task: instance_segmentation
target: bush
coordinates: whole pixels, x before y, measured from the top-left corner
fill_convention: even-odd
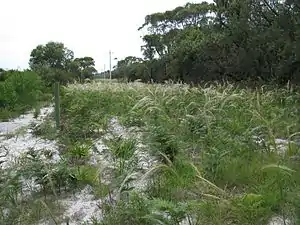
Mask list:
[[[6,119],[24,112],[29,109],[36,106],[41,100],[45,100],[45,88],[43,83],[40,77],[36,73],[29,71],[22,71],[24,72],[17,71],[13,71],[6,75],[6,79],[4,81],[0,81],[0,120]]]

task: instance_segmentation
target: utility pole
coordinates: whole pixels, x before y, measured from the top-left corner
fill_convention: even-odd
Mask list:
[[[104,74],[104,80],[106,77],[105,64],[104,65],[104,71],[103,76]]]
[[[109,54],[109,71],[110,81],[112,79],[111,74],[111,57],[112,53],[110,49]]]

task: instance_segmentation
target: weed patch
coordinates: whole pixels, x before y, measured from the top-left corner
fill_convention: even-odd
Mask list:
[[[50,118],[33,129],[34,135],[56,140],[62,145],[59,162],[51,163],[41,163],[39,157],[32,155],[23,162],[21,173],[27,180],[32,179],[41,186],[40,193],[43,197],[52,196],[59,199],[65,194],[90,189],[89,193],[80,194],[80,198],[76,200],[68,200],[67,209],[73,221],[96,225],[125,224],[221,224],[268,224],[275,219],[297,222],[299,218],[299,148],[299,122],[298,114],[299,94],[288,89],[251,89],[239,88],[229,84],[203,87],[191,87],[182,84],[178,84],[104,83],[93,83],[70,85],[62,90],[61,130],[58,136]],[[81,216],[82,220],[78,219],[72,210],[79,206],[80,201],[92,210]],[[88,203],[81,199],[82,195],[88,196]]]
[[[160,160],[160,164],[152,168],[144,175],[150,179],[150,184],[144,193],[148,199],[159,199],[163,201],[170,201],[178,204],[187,203],[190,207],[183,209],[185,215],[191,215],[194,224],[202,223],[211,224],[226,224],[230,223],[241,224],[267,223],[273,215],[296,218],[295,214],[286,216],[288,210],[294,212],[297,207],[297,200],[291,202],[288,196],[296,196],[300,184],[296,175],[300,171],[294,167],[300,146],[290,139],[297,140],[297,134],[299,127],[297,112],[297,105],[299,101],[299,95],[287,89],[258,89],[254,90],[238,88],[232,85],[216,85],[203,88],[193,88],[183,85],[151,85],[136,83],[123,84],[119,83],[91,83],[93,84],[75,85],[68,86],[63,102],[63,115],[67,127],[81,127],[74,133],[66,131],[66,135],[70,135],[74,138],[90,138],[97,134],[97,130],[106,130],[109,119],[114,116],[126,127],[137,127],[142,134],[141,138],[149,153]],[[114,138],[106,143],[115,159],[128,159],[132,156],[133,142],[125,141],[118,137]],[[117,224],[128,218],[123,214],[117,214],[125,209],[114,208],[115,218],[110,217],[108,213],[102,224]],[[267,169],[270,165],[279,165],[278,168],[288,168],[289,174],[273,174]],[[154,224],[144,219],[153,214],[145,209],[139,209],[146,213],[138,218],[135,224]],[[279,144],[278,139],[287,140],[285,144]],[[119,207],[126,203],[127,199],[121,200]],[[133,203],[132,213],[139,204]],[[264,142],[257,142],[255,137],[259,137]],[[84,116],[77,117],[81,111]],[[171,224],[179,224],[178,220]],[[119,163],[119,169],[124,166]],[[162,223],[168,225],[169,221]]]

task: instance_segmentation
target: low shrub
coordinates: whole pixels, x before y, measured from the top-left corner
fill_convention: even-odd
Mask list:
[[[39,75],[33,72],[29,71],[12,71],[8,72],[4,72],[5,81],[0,81],[0,121],[13,117],[25,112],[25,111],[37,106],[40,103],[48,100],[50,95],[43,83]]]

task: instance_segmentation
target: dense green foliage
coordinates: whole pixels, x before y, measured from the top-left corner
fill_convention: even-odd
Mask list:
[[[221,81],[226,80],[236,81],[249,80],[263,83],[272,81],[281,84],[291,81],[295,83],[299,81],[299,38],[300,32],[299,25],[300,6],[298,2],[294,0],[279,1],[263,0],[214,0],[214,3],[189,3],[182,7],[178,7],[172,10],[160,13],[154,13],[145,17],[145,22],[140,29],[147,29],[148,33],[143,38],[145,44],[142,48],[145,59],[140,59],[130,56],[118,62],[117,68],[114,72],[115,77],[125,77],[130,80],[141,79],[145,81],[153,80],[159,82],[170,79],[188,82],[197,82],[217,80]]]
[[[299,119],[298,114],[299,94],[289,88],[273,90],[267,87],[254,90],[241,88],[230,85],[220,85],[203,88],[190,88],[186,85],[149,85],[137,83],[94,83],[94,84],[70,86],[62,97],[62,126],[61,137],[71,145],[76,141],[83,142],[91,138],[99,137],[98,129],[105,130],[110,119],[116,116],[123,125],[129,127],[139,127],[138,132],[142,134],[143,143],[152,154],[161,159],[160,164],[150,169],[149,176],[153,181],[143,196],[126,198],[118,202],[117,207],[106,206],[104,221],[95,224],[111,225],[116,224],[178,224],[187,215],[197,221],[189,224],[238,224],[242,225],[265,224],[275,214],[298,220],[299,196],[299,147],[298,143]],[[124,154],[124,142],[113,149]],[[278,139],[286,140],[285,148],[279,144]],[[164,217],[161,212],[171,215],[171,220]],[[132,148],[126,147],[130,156]],[[257,142],[258,137],[263,141]]]
[[[246,88],[232,83],[244,81],[249,82],[285,84],[289,81],[296,84],[299,80],[299,29],[300,4],[294,0],[279,1],[263,0],[214,0],[214,3],[190,3],[169,11],[147,15],[140,30],[147,28],[148,33],[142,37],[145,44],[142,48],[144,58],[129,56],[119,62],[113,72],[113,78],[161,82],[168,80],[198,83],[203,82],[207,85],[194,87],[182,83],[148,84],[136,82],[126,83],[99,80],[88,84],[71,84],[61,89],[61,126],[58,133],[53,123],[53,115],[48,116],[43,123],[32,127],[34,135],[58,142],[59,160],[54,162],[50,160],[53,154],[49,148],[36,152],[32,149],[25,153],[8,168],[1,170],[0,221],[4,224],[33,224],[44,219],[51,219],[56,224],[69,223],[62,216],[65,209],[60,201],[69,193],[88,186],[93,196],[101,201],[98,206],[102,221],[93,220],[92,225],[145,225],[149,224],[182,225],[185,219],[189,225],[203,224],[214,225],[234,224],[238,225],[271,224],[269,220],[275,216],[290,219],[295,225],[300,223],[300,191],[299,90],[294,90],[294,84],[279,88],[275,85]],[[92,57],[74,58],[74,53],[61,43],[50,42],[45,45],[39,45],[30,53],[30,71],[0,71],[0,120],[34,107],[47,97],[45,93],[55,81],[65,84],[95,77],[95,63]],[[34,180],[42,189],[32,191],[32,197],[24,197],[21,179]],[[233,81],[225,84],[218,82],[208,85],[209,81]],[[140,168],[141,161],[149,166]]]
[[[48,100],[47,91],[39,75],[33,72],[29,71],[11,71],[5,71],[1,73],[0,80],[0,121],[19,114],[24,112],[36,106],[39,102]]]
[[[74,58],[74,54],[73,51],[65,47],[63,43],[51,41],[44,45],[38,45],[31,53],[29,63],[31,69],[36,72],[41,76],[48,86],[52,86],[53,82],[58,81],[62,84],[66,84],[75,80],[82,82],[87,78],[91,79],[97,71],[94,66],[95,66],[95,62],[92,57]]]

